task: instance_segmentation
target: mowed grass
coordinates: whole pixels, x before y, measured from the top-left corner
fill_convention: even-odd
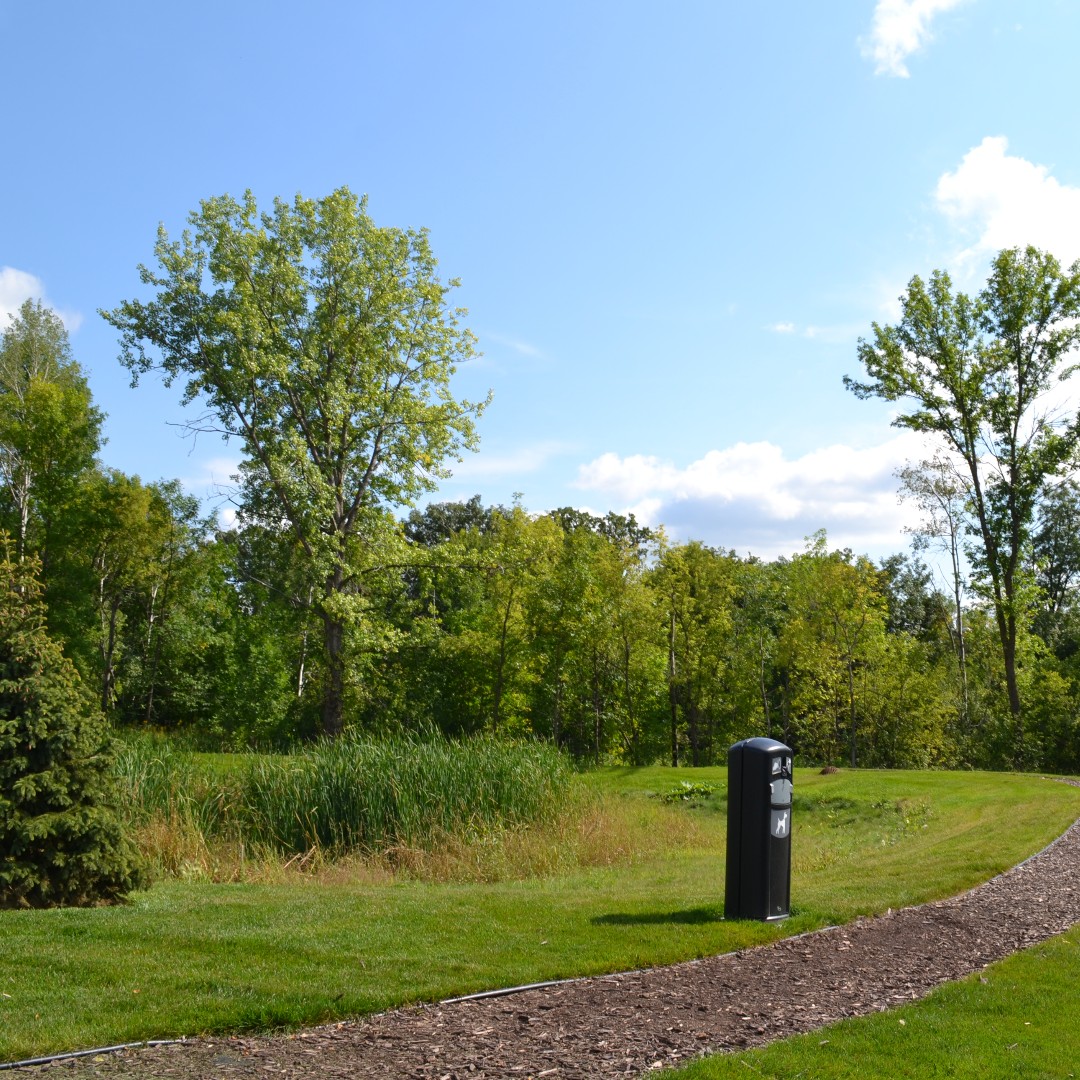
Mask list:
[[[1057,1080],[1080,1075],[1080,997],[1075,990],[1080,979],[1080,927],[1005,960],[961,982],[943,986],[922,1001],[869,1017],[850,1020],[755,1051],[712,1057],[670,1074],[679,1080],[721,1080],[759,1078],[770,1080],[936,1080],[942,1078]]]
[[[788,930],[846,922],[858,916],[954,895],[986,880],[1040,849],[1062,832],[1080,813],[1080,789],[1043,778],[1015,774],[912,771],[842,771],[825,775],[797,769],[792,824],[792,908],[799,921],[784,924]],[[725,828],[726,770],[701,769],[677,773],[663,768],[633,769],[621,768],[593,774],[599,790],[633,796],[672,790],[687,774],[694,782],[712,782],[718,791],[698,809],[704,815],[714,814],[720,828]],[[717,886],[723,891],[723,872]]]
[[[380,877],[348,863],[266,884],[163,881],[122,908],[0,913],[0,1062],[109,1043],[203,1033],[291,1027],[496,987],[661,964],[735,949],[870,913],[959,892],[1024,859],[1058,835],[1080,814],[1080,790],[1042,778],[997,774],[843,772],[827,776],[797,771],[793,842],[793,917],[782,925],[723,921],[725,769],[678,771],[659,769],[606,769],[583,778],[594,798],[575,801],[577,817],[532,835],[482,836],[456,853],[451,881],[416,880],[414,868]],[[653,797],[686,779],[715,784],[717,791],[697,805],[668,806]],[[515,874],[514,844],[522,844],[537,869],[531,877]],[[574,859],[536,857],[544,845],[574,848]],[[490,846],[504,846],[502,859],[491,859]],[[478,867],[475,881],[465,872],[472,858]]]

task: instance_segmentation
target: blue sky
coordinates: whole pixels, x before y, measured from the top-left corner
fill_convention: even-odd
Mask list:
[[[150,261],[157,223],[176,233],[202,198],[251,188],[259,198],[324,195],[341,184],[369,195],[369,211],[380,225],[427,227],[444,276],[463,279],[457,295],[485,355],[458,371],[459,394],[495,398],[480,424],[481,445],[435,496],[508,503],[516,491],[534,512],[569,504],[599,512],[629,510],[672,534],[767,557],[802,550],[807,534],[826,527],[831,542],[878,556],[904,548],[914,510],[897,502],[893,470],[922,449],[891,426],[885,405],[855,400],[840,380],[858,372],[855,345],[875,321],[891,321],[908,278],[946,267],[965,288],[978,289],[998,248],[1032,242],[1070,262],[1080,255],[1080,149],[1074,76],[1080,5],[1070,0],[837,0],[824,4],[551,0],[544,3],[229,2],[170,5],[0,2],[0,64],[7,92],[0,175],[0,317],[36,295],[62,313],[98,404],[108,415],[104,463],[151,480],[174,477],[208,499],[235,469],[240,449],[210,437],[182,439],[179,394],[148,379],[131,391],[113,331],[95,312],[140,293],[136,264]]]

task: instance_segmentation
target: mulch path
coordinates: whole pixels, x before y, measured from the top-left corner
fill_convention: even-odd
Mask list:
[[[638,1078],[651,1069],[674,1065],[705,1053],[758,1046],[844,1018],[881,1010],[921,997],[944,981],[959,979],[1018,950],[1065,931],[1080,920],[1080,825],[1079,821],[1047,849],[1017,867],[963,895],[748,950],[662,968],[580,980],[506,996],[404,1009],[285,1036],[201,1039],[19,1069],[12,1075],[47,1070],[69,1080],[98,1077],[174,1080],[238,1080],[242,1078],[410,1078],[414,1080],[475,1080],[479,1078]]]

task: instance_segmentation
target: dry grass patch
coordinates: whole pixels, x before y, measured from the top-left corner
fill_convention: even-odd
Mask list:
[[[682,851],[716,848],[722,856],[722,837],[702,819],[673,807],[592,792],[580,785],[556,818],[536,823],[495,826],[462,835],[442,831],[423,844],[394,844],[380,850],[340,854],[315,846],[287,857],[265,845],[248,844],[235,837],[207,837],[195,823],[181,814],[157,812],[135,829],[136,841],[158,876],[192,882],[266,884],[308,883],[371,885],[403,880],[437,883],[491,883],[557,876],[586,868],[630,866]]]

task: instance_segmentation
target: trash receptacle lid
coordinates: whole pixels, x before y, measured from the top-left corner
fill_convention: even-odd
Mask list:
[[[771,738],[757,737],[740,741],[732,746],[729,751],[741,748],[767,754],[792,754],[791,748]]]

